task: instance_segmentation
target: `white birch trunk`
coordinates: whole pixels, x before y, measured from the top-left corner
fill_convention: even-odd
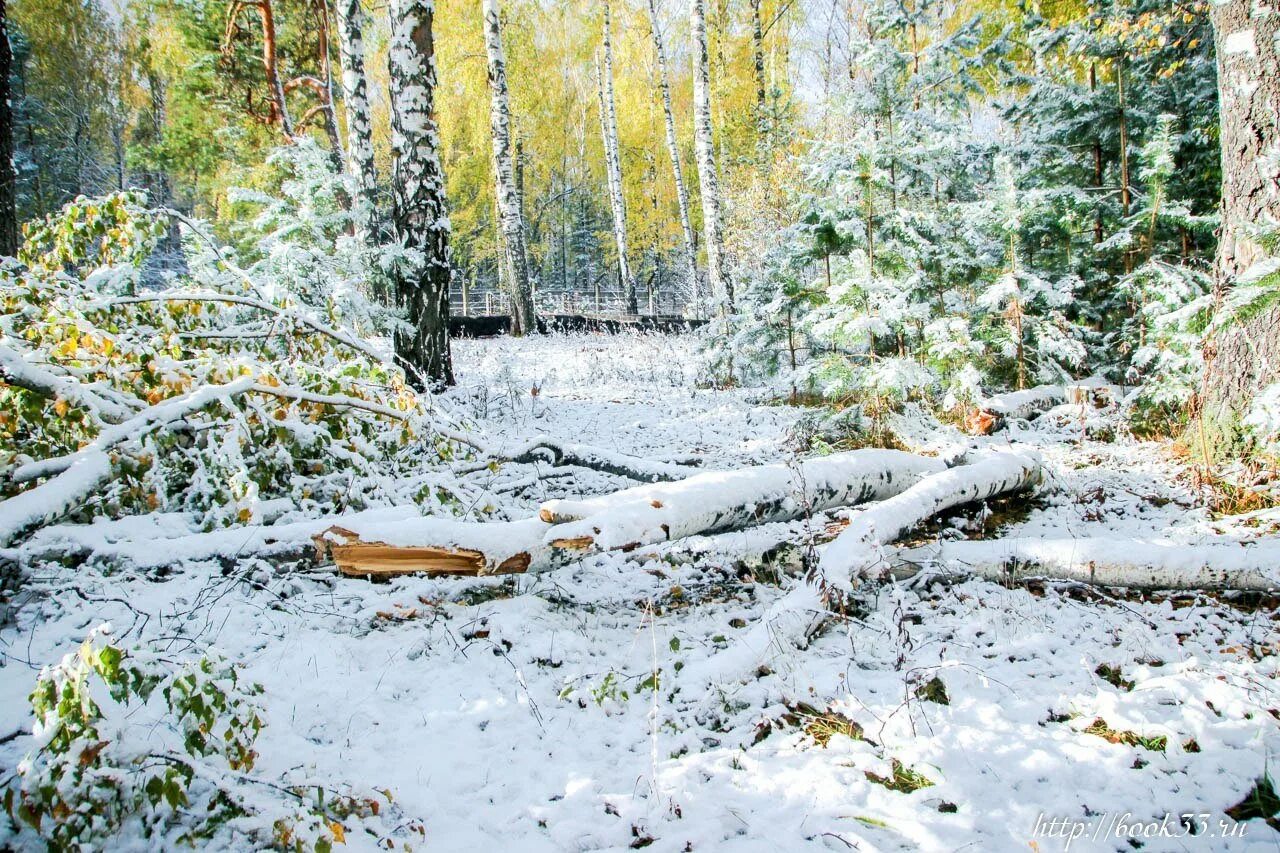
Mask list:
[[[356,181],[357,189],[353,212],[356,238],[365,247],[378,243],[378,223],[376,203],[376,172],[372,139],[372,126],[363,38],[363,32],[366,16],[360,0],[336,0],[339,36],[343,94],[346,108],[347,132],[347,169]]]
[[[406,371],[410,382],[420,389],[453,384],[448,335],[449,287],[451,272],[449,254],[450,224],[446,210],[444,178],[438,154],[439,137],[434,115],[434,90],[437,83],[433,34],[434,0],[391,0],[392,32],[389,53],[392,110],[393,202],[395,237],[411,254],[399,263],[396,274],[396,305],[404,312],[407,328],[398,328],[395,335],[396,360]]]
[[[694,124],[695,150],[703,212],[703,232],[706,245],[708,276],[712,296],[718,303],[722,314],[732,314],[734,302],[733,286],[726,265],[722,219],[722,204],[716,162],[711,113],[708,46],[704,0],[691,0],[691,19],[694,54]]]
[[[1145,589],[1234,590],[1274,590],[1280,587],[1280,542],[1273,537],[1254,542],[1237,542],[1218,538],[1197,544],[1177,544],[1161,540],[1097,538],[1055,539],[1033,538],[1012,538],[989,541],[955,541],[899,551],[891,560],[895,577],[911,577],[923,564],[970,574],[995,582],[1012,583],[1037,577],[1090,584]]]
[[[667,146],[672,165],[685,250],[690,291],[695,317],[702,316],[695,240],[689,207],[689,201],[682,168],[672,106],[666,51],[660,28],[656,0],[649,0],[648,5],[664,112]]]
[[[627,314],[638,314],[638,308],[635,279],[629,265],[627,246],[627,220],[621,170],[613,81],[610,3],[606,0],[603,4],[603,35],[602,44],[603,68],[598,67],[601,121],[604,143],[608,184],[620,276],[625,295]]]
[[[491,124],[496,204],[502,236],[503,257],[512,304],[512,334],[517,336],[536,331],[536,321],[525,242],[523,217],[515,180],[515,167],[512,152],[510,102],[505,69],[505,57],[501,41],[499,0],[483,0],[482,6],[491,99]]]

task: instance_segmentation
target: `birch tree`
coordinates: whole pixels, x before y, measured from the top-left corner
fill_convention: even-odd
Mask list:
[[[366,17],[360,0],[336,0],[339,36],[343,94],[346,107],[347,129],[347,170],[355,178],[357,189],[354,210],[356,237],[365,246],[377,243],[378,223],[376,200],[377,179],[372,140],[372,126],[365,61],[363,34]]]
[[[1222,190],[1221,233],[1215,263],[1219,289],[1224,289],[1263,258],[1264,250],[1256,238],[1257,228],[1280,221],[1280,182],[1275,171],[1280,139],[1280,16],[1248,0],[1226,0],[1213,8],[1218,73],[1221,137]],[[1249,408],[1255,395],[1266,385],[1280,380],[1280,306],[1274,302],[1231,325],[1208,344],[1206,390],[1201,423],[1215,433],[1206,439],[1216,452],[1230,451],[1243,412]]]
[[[596,65],[599,82],[600,111],[605,153],[607,179],[612,213],[614,234],[618,257],[619,272],[626,299],[626,309],[629,314],[638,314],[638,308],[635,277],[630,269],[627,250],[627,218],[620,161],[613,81],[610,3],[606,0],[603,4],[603,32],[602,47],[603,67]]]
[[[483,0],[482,7],[491,100],[491,126],[496,205],[500,223],[503,257],[512,304],[512,335],[519,336],[537,330],[521,203],[516,181],[516,170],[512,149],[510,101],[506,77],[506,63],[502,45],[499,0]]]
[[[393,188],[393,216],[396,239],[406,251],[395,272],[395,297],[407,323],[395,332],[395,356],[416,388],[429,388],[453,384],[448,332],[450,267],[449,250],[450,225],[445,205],[445,184],[438,153],[439,138],[433,110],[437,79],[433,34],[434,0],[391,0],[392,31],[389,52],[392,117]]]
[[[695,315],[701,315],[701,308],[695,238],[689,208],[689,201],[682,168],[672,106],[669,76],[665,46],[660,27],[656,0],[647,0],[657,66],[659,83],[663,106],[667,146],[672,165],[684,245],[692,304]]]
[[[711,113],[708,44],[704,0],[691,0],[691,20],[694,54],[694,123],[695,149],[703,211],[703,231],[707,254],[708,278],[713,297],[719,304],[721,314],[733,313],[734,294],[724,255],[724,236],[722,218],[722,206],[716,162]]]

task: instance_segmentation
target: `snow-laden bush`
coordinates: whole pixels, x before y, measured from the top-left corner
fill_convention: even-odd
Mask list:
[[[395,245],[366,247],[355,236],[353,213],[345,200],[356,197],[357,191],[353,177],[333,170],[330,153],[308,137],[295,144],[277,149],[268,156],[266,165],[279,174],[279,190],[276,194],[234,187],[227,195],[232,203],[254,211],[240,229],[251,245],[254,257],[244,270],[259,285],[263,294],[274,301],[292,300],[328,315],[330,319],[362,335],[389,334],[396,315],[382,304],[389,270],[396,261],[398,250]]]
[[[34,718],[35,749],[18,765],[17,779],[5,792],[6,811],[30,833],[58,851],[102,850],[142,841],[154,849],[196,846],[298,849],[327,853],[355,824],[384,835],[374,818],[381,809],[375,798],[279,783],[255,774],[257,737],[264,726],[260,685],[243,682],[236,667],[213,655],[178,662],[147,648],[124,649],[110,643],[108,625],[93,631],[77,652],[42,670],[30,698]]]
[[[159,291],[138,289],[140,268],[167,223],[139,194],[123,193],[100,199],[78,199],[55,217],[28,228],[20,263],[6,262],[0,272],[0,498],[21,494],[34,483],[71,469],[89,453],[108,453],[114,476],[75,509],[80,518],[161,509],[193,512],[208,526],[249,521],[291,509],[329,512],[391,499],[401,468],[450,454],[454,446],[437,431],[444,415],[431,411],[359,332],[333,297],[310,307],[288,292],[271,293],[258,277],[239,268],[226,249],[188,232],[190,275]],[[175,418],[155,406],[230,385],[235,389]],[[449,496],[427,489],[420,494],[393,496],[437,505]]]

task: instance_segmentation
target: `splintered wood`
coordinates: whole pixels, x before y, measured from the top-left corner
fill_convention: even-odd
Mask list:
[[[321,554],[328,553],[341,573],[351,577],[388,577],[411,574],[476,576],[482,574],[500,574],[521,573],[528,569],[531,559],[527,553],[516,554],[500,563],[494,570],[486,572],[486,561],[483,553],[473,549],[429,546],[399,546],[376,541],[366,541],[350,530],[334,526],[313,540]]]

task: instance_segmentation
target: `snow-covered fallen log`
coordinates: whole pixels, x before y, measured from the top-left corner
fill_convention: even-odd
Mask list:
[[[892,558],[894,576],[907,577],[928,566],[969,573],[997,582],[1016,582],[1037,576],[1098,585],[1150,589],[1235,590],[1270,590],[1280,588],[1280,538],[1269,538],[1250,543],[1222,540],[1191,545],[1152,539],[1092,538],[1070,539],[1010,538],[987,541],[953,541],[900,551]]]
[[[329,530],[317,543],[329,549],[342,572],[352,575],[389,575],[423,571],[480,574],[542,570],[564,564],[588,551],[631,550],[640,546],[689,536],[800,518],[817,511],[888,497],[945,468],[943,461],[893,450],[858,450],[794,463],[756,466],[730,471],[704,472],[678,481],[639,486],[590,499],[544,503],[538,518],[509,522],[468,522],[430,518],[387,524],[352,524]]]
[[[701,473],[677,482],[641,486],[597,498],[549,501],[542,506],[539,517],[555,526],[549,533],[553,545],[575,549],[628,550],[641,545],[797,518],[819,511],[889,497],[917,483],[921,478],[945,469],[943,461],[899,451],[870,449],[846,452],[787,464],[776,464]]]
[[[164,428],[213,403],[246,392],[254,386],[254,377],[248,376],[220,385],[204,386],[182,397],[169,399],[148,408],[122,423],[104,430],[94,441],[75,453],[38,463],[35,475],[51,477],[40,485],[0,502],[0,545],[7,544],[15,535],[32,526],[60,516],[77,506],[111,476],[112,468],[109,451],[124,441],[137,438]]]
[[[1040,478],[1041,462],[1038,456],[1029,452],[994,452],[969,464],[964,464],[926,477],[904,491],[870,507],[855,517],[848,526],[823,552],[819,566],[821,574],[828,583],[846,587],[851,577],[864,575],[882,560],[882,546],[892,543],[916,526],[953,507],[1032,487]]]
[[[1003,428],[1010,419],[1026,419],[1067,401],[1069,397],[1067,389],[1059,385],[1043,385],[1032,388],[992,396],[978,403],[976,409],[966,420],[966,429],[978,434],[988,434]]]
[[[979,404],[984,411],[999,415],[1006,419],[1026,419],[1039,412],[1061,403],[1066,402],[1068,398],[1066,390],[1062,385],[1042,385],[1033,388],[991,396]]]

